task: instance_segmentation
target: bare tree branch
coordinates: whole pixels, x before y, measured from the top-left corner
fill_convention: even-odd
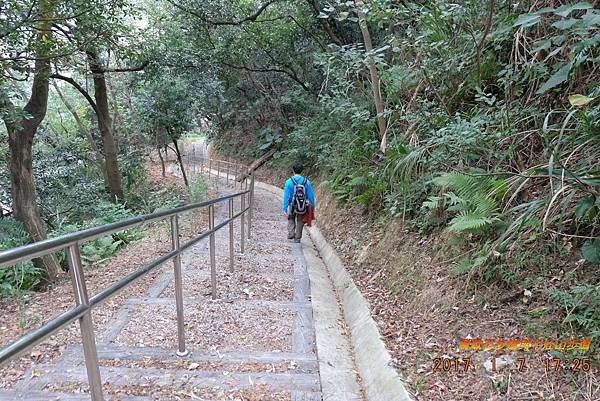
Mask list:
[[[317,36],[311,32],[306,28],[300,24],[294,16],[290,15],[287,17],[294,22],[298,27],[308,35],[312,37],[323,51],[327,50],[325,46]]]
[[[174,0],[166,0],[171,4],[177,8],[202,20],[207,23],[218,26],[236,26],[241,25],[246,22],[264,22],[262,21],[257,21],[258,17],[271,5],[276,2],[281,0],[270,0],[263,4],[257,11],[250,15],[237,21],[214,21],[210,20],[204,15],[195,11],[189,9],[181,5]]]
[[[96,114],[98,114],[98,110],[97,106],[95,102],[87,91],[73,79],[59,74],[50,74],[50,78],[54,79],[58,79],[67,82],[77,89],[86,99]]]
[[[124,72],[135,72],[144,70],[149,64],[151,60],[146,60],[139,65],[134,67],[112,68],[106,68],[101,69],[101,72],[105,73],[110,72],[115,72],[119,73]]]
[[[230,68],[249,71],[252,72],[259,72],[263,73],[272,72],[282,73],[286,75],[301,86],[305,91],[309,93],[314,94],[312,90],[294,73],[291,72],[284,69],[276,68],[259,68],[251,67],[244,65],[240,66],[228,63],[224,61],[221,61],[222,64]]]

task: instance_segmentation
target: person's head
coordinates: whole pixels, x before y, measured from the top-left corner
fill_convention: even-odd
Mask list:
[[[301,174],[304,168],[303,164],[300,162],[295,162],[292,166],[292,170],[294,173],[295,174]]]

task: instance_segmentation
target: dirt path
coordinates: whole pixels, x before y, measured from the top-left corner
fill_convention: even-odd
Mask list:
[[[316,401],[322,399],[317,358],[309,279],[301,246],[285,239],[286,222],[279,212],[277,197],[257,189],[255,216],[251,241],[247,242],[245,252],[240,253],[239,238],[240,234],[239,219],[235,224],[235,272],[229,273],[228,230],[224,229],[216,233],[218,300],[210,300],[210,268],[206,241],[200,243],[183,256],[183,264],[186,340],[190,355],[181,359],[175,355],[177,340],[172,265],[168,264],[138,293],[131,294],[106,325],[96,333],[105,400],[175,400],[192,399],[211,400]],[[0,391],[0,400],[88,400],[89,394],[81,347],[76,342],[50,363],[34,365],[10,390]],[[216,216],[217,224],[226,218],[226,204],[217,208]],[[234,189],[221,183],[218,190],[220,194],[230,193]],[[239,200],[234,207],[239,210]]]

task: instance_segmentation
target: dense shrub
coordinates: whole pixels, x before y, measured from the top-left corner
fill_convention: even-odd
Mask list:
[[[31,289],[36,286],[41,278],[41,271],[35,267],[32,262],[19,262],[14,266],[4,269],[0,269],[0,298],[10,296],[22,291]],[[26,244],[29,240],[27,235],[20,222],[10,218],[0,218],[0,251],[2,251]]]
[[[303,98],[305,106],[280,144],[276,136],[255,135],[252,149],[259,154],[271,145],[280,148],[272,167],[288,166],[293,160],[300,160],[326,176],[325,184],[341,201],[365,206],[373,213],[401,217],[407,226],[425,232],[445,229],[471,246],[472,257],[464,260],[461,271],[517,286],[521,273],[498,268],[499,258],[505,263],[523,261],[522,272],[536,267],[524,254],[554,253],[557,243],[568,243],[575,251],[569,257],[576,260],[582,257],[589,263],[600,264],[600,194],[600,116],[598,61],[600,12],[589,3],[543,5],[528,2],[494,8],[489,20],[481,13],[494,3],[482,0],[458,3],[434,0],[417,3],[374,2],[364,9],[376,47],[372,55],[365,55],[361,39],[354,37],[349,44],[314,52],[315,62],[324,76],[316,102]],[[366,65],[371,56],[381,77],[388,141],[385,154],[380,152],[372,93]],[[348,27],[356,15],[352,5],[342,1],[332,1],[319,17]],[[245,124],[244,113],[237,116],[237,127]],[[262,129],[275,126],[265,117]]]

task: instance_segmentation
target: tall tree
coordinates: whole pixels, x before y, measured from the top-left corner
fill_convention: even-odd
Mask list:
[[[365,5],[362,0],[356,0],[356,11],[358,18],[358,22],[362,34],[367,58],[367,63],[370,75],[374,102],[376,107],[377,115],[377,122],[378,126],[381,152],[385,153],[387,142],[387,124],[384,115],[384,106],[381,95],[380,88],[380,79],[373,55],[373,48],[371,36],[367,22],[365,12],[363,9]]]
[[[65,30],[63,34],[69,42],[73,44],[77,50],[74,58],[70,59],[65,65],[57,65],[57,69],[66,69],[71,71],[75,68],[84,74],[91,73],[94,86],[93,95],[71,76],[58,73],[53,74],[52,78],[61,79],[68,82],[78,90],[89,103],[95,113],[102,144],[104,174],[106,186],[109,190],[112,200],[121,200],[124,196],[121,172],[118,163],[118,150],[115,135],[115,125],[111,116],[107,78],[107,72],[121,72],[140,71],[146,66],[147,62],[132,68],[108,68],[108,54],[112,54],[114,59],[121,60],[118,56],[122,39],[132,29],[124,21],[132,10],[129,4],[120,0],[113,0],[99,4],[90,16],[85,15],[76,18],[76,28]]]
[[[185,185],[190,186],[183,161],[179,140],[184,133],[194,128],[196,115],[200,114],[194,96],[194,84],[182,77],[166,73],[169,71],[159,71],[158,74],[149,76],[144,84],[139,89],[135,103],[137,111],[140,129],[147,133],[158,149],[172,142]],[[162,157],[159,149],[159,157]]]
[[[51,73],[52,65],[57,69],[68,70],[67,76],[72,76],[78,66],[87,61],[86,51],[106,43],[114,44],[123,24],[123,10],[127,8],[129,3],[123,0],[72,0],[61,2],[54,0],[16,0],[0,6],[2,17],[0,21],[0,36],[2,51],[0,59],[0,85],[10,82],[26,81],[32,84],[31,91],[24,106],[20,107],[16,97],[3,90],[0,91],[0,116],[4,121],[8,132],[10,152],[8,163],[11,177],[11,194],[15,218],[21,221],[33,242],[46,238],[46,231],[40,215],[33,174],[33,151],[34,137],[46,114],[49,90],[49,79],[57,74]],[[55,281],[61,271],[55,257],[47,257],[35,262],[43,269],[49,281]],[[115,199],[123,196],[119,175],[113,190]],[[101,112],[106,112],[108,101],[103,102],[101,83],[99,82],[99,100]],[[113,138],[112,149],[110,142],[106,147],[116,157],[116,148]],[[104,114],[109,116],[107,126],[111,126],[109,113]]]
[[[105,73],[100,60],[98,53],[94,51],[87,51],[87,56],[92,74],[94,83],[94,95],[96,102],[96,112],[99,130],[101,134],[105,161],[106,174],[111,196],[116,199],[123,199],[123,190],[121,174],[118,164],[116,142],[114,138],[113,128],[108,101],[108,96]]]
[[[105,168],[103,155],[102,154],[91,131],[86,127],[81,118],[69,100],[65,96],[62,91],[53,79],[52,83],[56,92],[66,108],[73,117],[79,131],[88,141],[93,152],[96,163],[101,171],[106,184],[108,185],[108,181]]]
[[[10,153],[9,168],[11,175],[11,191],[14,217],[23,223],[24,227],[33,241],[39,241],[46,238],[46,229],[40,216],[33,174],[32,148],[35,134],[44,118],[47,110],[49,91],[49,78],[51,70],[51,51],[52,33],[51,28],[54,15],[56,2],[51,0],[40,0],[38,4],[35,43],[35,61],[33,71],[33,79],[30,97],[22,110],[17,110],[9,98],[4,97],[3,106],[13,112],[4,113],[4,120],[8,133]],[[44,271],[46,278],[49,282],[55,282],[62,272],[57,259],[52,254],[35,261],[37,265]]]

